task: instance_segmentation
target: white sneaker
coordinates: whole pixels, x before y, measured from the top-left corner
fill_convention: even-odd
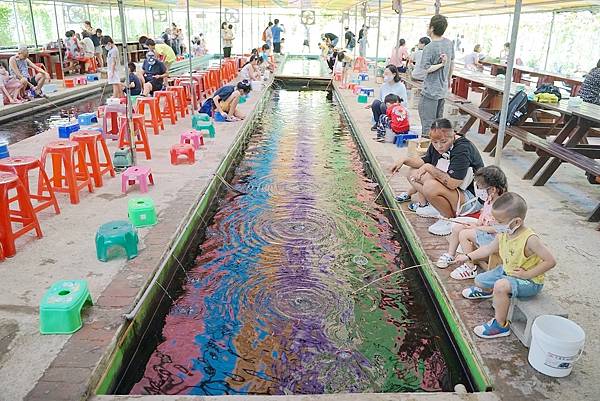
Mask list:
[[[439,236],[446,236],[451,234],[452,228],[452,222],[445,220],[440,219],[435,223],[433,225],[429,226],[428,230],[431,234]]]
[[[462,265],[458,267],[451,272],[450,277],[456,280],[461,280],[472,279],[476,277],[477,273],[477,269],[478,268],[474,267],[473,268],[465,264],[462,264]]]
[[[447,268],[454,260],[454,257],[453,257],[447,253],[445,253],[441,255],[436,263],[436,267],[443,269]]]
[[[421,217],[426,217],[437,218],[441,217],[440,213],[431,205],[429,205],[422,207],[418,207],[416,210],[416,214]]]

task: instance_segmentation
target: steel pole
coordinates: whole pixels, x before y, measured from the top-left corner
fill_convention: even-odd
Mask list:
[[[224,44],[223,39],[222,24],[223,26],[222,13],[222,0],[219,0],[219,31],[221,48],[219,62],[219,66],[222,66],[222,61],[224,56],[224,52],[223,45]],[[220,74],[219,72],[219,76],[220,78]]]
[[[145,25],[145,34],[148,35],[149,35],[149,26],[147,13],[146,0],[144,0],[144,7]]]
[[[191,52],[192,47],[191,42],[192,42],[191,37],[192,36],[191,25],[190,11],[189,0],[186,0],[187,20],[188,48],[189,72],[190,80],[191,96],[192,100],[191,105],[192,111],[191,115],[193,116],[195,113],[195,87],[193,77],[193,65],[192,60],[193,56]]]
[[[113,21],[112,10],[112,6],[113,5],[109,4],[109,15],[110,23],[111,33],[111,37],[114,37],[114,30]]]
[[[545,57],[544,68],[544,70],[547,70],[547,66],[551,44],[553,31],[554,27],[555,19],[556,12],[553,12],[551,22],[549,34],[547,49]]]
[[[398,15],[397,33],[396,38],[396,46],[399,46],[400,35],[401,23],[402,16],[402,12],[399,12]]]
[[[511,44],[507,61],[507,67],[502,102],[502,106],[500,118],[500,122],[495,151],[495,164],[500,167],[507,120],[507,112],[511,89],[513,70],[515,56],[521,9],[522,0],[516,0],[515,2],[511,36]]]
[[[245,1],[241,0],[241,18],[240,16],[241,22],[241,53],[243,56],[245,47],[244,46],[244,2]]]
[[[60,32],[56,2],[56,0],[53,0],[53,3],[55,15],[55,19],[57,34],[57,39],[58,53],[60,66],[63,77],[64,79],[64,73],[62,70],[64,65],[63,63],[62,50]],[[58,80],[58,71],[56,71],[56,77]]]
[[[125,89],[127,102],[126,103],[126,108],[128,131],[130,135],[132,160],[133,165],[136,165],[136,147],[135,143],[137,138],[132,125],[132,109],[131,92],[129,76],[128,64],[127,39],[125,21],[125,16],[123,0],[117,0],[120,19],[121,31],[121,35],[123,46],[122,55],[123,53],[123,62],[125,74]]]
[[[354,13],[355,18],[354,33],[356,38],[355,41],[355,45],[353,51],[353,58],[356,58],[356,53],[358,45],[359,46],[357,37],[358,38],[357,20],[357,16],[358,10],[357,5],[356,3],[354,9],[355,7]]]
[[[33,35],[35,47],[37,48],[38,46],[37,37],[36,32],[34,15],[33,11],[32,4],[31,0],[28,0],[28,3],[30,11],[32,26]]]
[[[381,21],[381,0],[378,0],[378,24],[376,46],[376,53],[374,71],[374,75],[378,74],[377,73],[378,64],[379,46],[380,41]]]

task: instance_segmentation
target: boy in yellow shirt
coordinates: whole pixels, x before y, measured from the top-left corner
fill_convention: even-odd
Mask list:
[[[497,222],[493,226],[498,234],[492,243],[464,255],[459,255],[454,262],[461,264],[467,261],[486,259],[492,254],[499,253],[502,264],[492,270],[479,274],[475,278],[475,285],[462,291],[462,296],[468,299],[477,299],[494,298],[495,314],[494,318],[488,322],[474,328],[475,335],[484,338],[493,338],[507,336],[511,333],[507,319],[510,302],[510,297],[529,297],[534,296],[542,290],[544,279],[544,273],[553,268],[556,264],[554,256],[535,233],[524,225],[527,209],[527,205],[524,199],[516,193],[508,192],[499,197],[493,204],[492,214]]]
[[[152,51],[159,56],[158,58],[164,63],[166,67],[168,72],[171,64],[176,61],[177,57],[171,46],[167,45],[163,43],[157,43],[152,39],[142,35],[139,39],[139,43],[143,46],[147,48]]]

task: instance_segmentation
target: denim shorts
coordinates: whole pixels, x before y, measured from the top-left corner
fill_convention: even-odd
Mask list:
[[[487,245],[491,243],[495,238],[495,234],[492,234],[484,231],[478,230],[476,230],[476,235],[475,240],[478,247],[482,247]]]
[[[484,289],[489,289],[494,287],[495,282],[501,279],[506,279],[510,282],[512,295],[513,297],[522,298],[534,296],[542,290],[544,284],[538,284],[530,280],[521,279],[506,275],[501,264],[499,266],[489,271],[478,274],[475,278],[475,284]]]
[[[464,199],[460,210],[458,211],[457,216],[463,216],[474,213],[480,210],[483,206],[475,196],[475,195],[468,190],[461,190],[464,197]]]

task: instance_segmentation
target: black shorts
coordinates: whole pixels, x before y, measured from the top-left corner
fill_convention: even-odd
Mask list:
[[[148,82],[151,83],[152,87],[151,93],[152,91],[152,93],[156,91],[161,91],[163,87],[163,83],[153,79]]]
[[[33,77],[27,78],[27,80],[32,86],[36,87],[37,85],[38,84],[36,79],[35,76]]]
[[[309,42],[308,40],[304,40],[303,45],[304,46],[310,47]]]
[[[274,52],[276,53],[280,53],[281,47],[281,43],[279,42],[274,42],[273,44]]]

